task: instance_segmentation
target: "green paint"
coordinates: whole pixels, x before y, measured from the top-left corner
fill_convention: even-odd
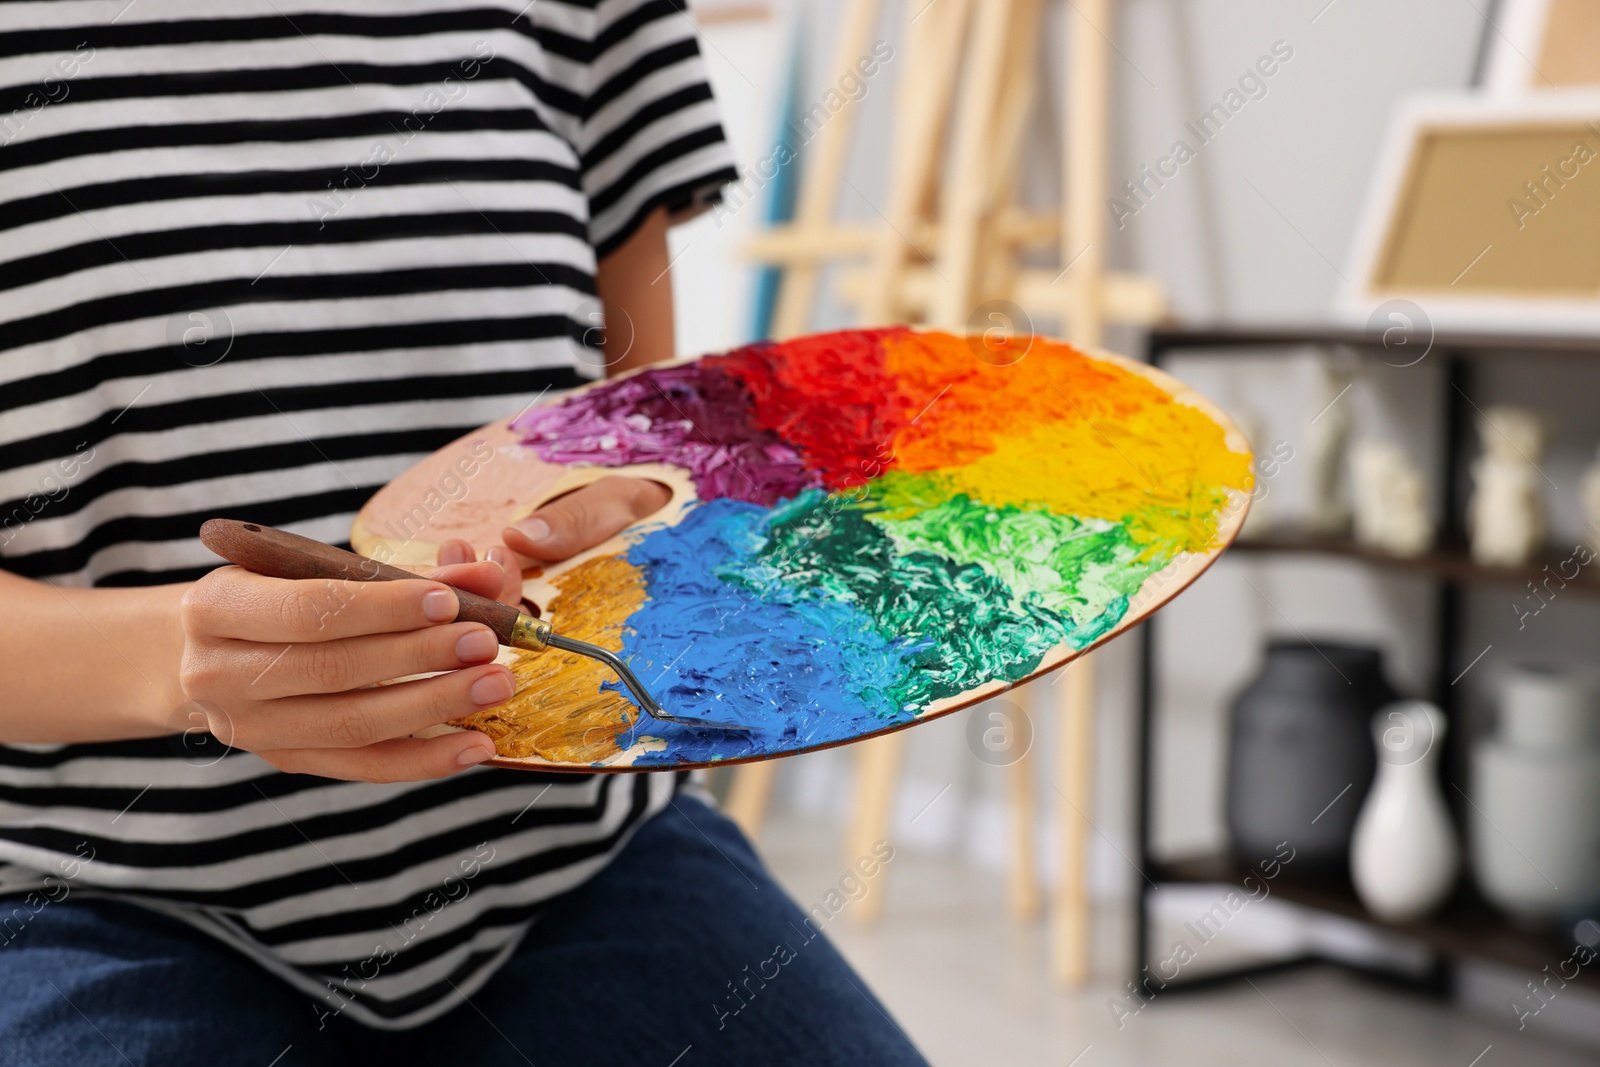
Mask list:
[[[881,637],[901,642],[911,671],[889,690],[897,707],[921,707],[941,697],[956,696],[996,678],[1014,682],[1036,670],[1047,650],[1063,642],[1086,643],[1085,628],[1032,592],[1019,596],[998,574],[976,563],[921,549],[900,550],[878,523],[878,503],[846,494],[829,497],[813,490],[774,508],[766,530],[769,539],[754,559],[720,569],[718,575],[766,598],[834,598],[861,611]],[[1115,619],[1094,619],[1091,630],[1104,633],[1126,609],[1126,599],[1106,610]]]
[[[869,495],[884,517],[900,519],[937,506],[952,497],[951,478],[940,472],[908,473],[896,470],[887,470],[869,485],[857,490],[858,498],[866,499]]]
[[[999,578],[1019,597],[1035,597],[1054,612],[1079,621],[1069,639],[1079,648],[1102,635],[1120,620],[1128,600],[1166,561],[1146,558],[1147,548],[1134,542],[1125,525],[1097,519],[1085,519],[1015,506],[990,507],[959,495],[927,505],[937,491],[937,486],[900,485],[918,476],[885,478],[886,496],[895,502],[873,518],[900,549],[932,552],[960,564],[976,564]]]

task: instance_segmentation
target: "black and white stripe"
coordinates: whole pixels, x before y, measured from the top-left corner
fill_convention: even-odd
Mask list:
[[[688,17],[670,0],[516,0],[62,0],[0,5],[0,566],[61,585],[135,585],[195,579],[215,562],[194,533],[213,514],[247,517],[342,543],[357,508],[377,489],[433,449],[552,390],[574,386],[593,374],[583,341],[594,305],[594,265],[660,206],[677,213],[705,205],[734,174]],[[23,893],[74,860],[72,891],[118,893],[198,924],[335,1008],[374,1026],[412,1026],[445,1011],[486,980],[549,898],[582,884],[673,791],[671,776],[581,777],[476,770],[445,781],[386,787],[280,774],[257,757],[180,737],[104,744],[0,746],[0,892]],[[0,932],[15,900],[0,902]]]

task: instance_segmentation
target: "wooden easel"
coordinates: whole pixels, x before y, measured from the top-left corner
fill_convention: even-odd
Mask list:
[[[970,315],[983,301],[1001,299],[1039,316],[1064,321],[1073,344],[1099,346],[1107,320],[1148,324],[1165,314],[1164,294],[1151,278],[1105,271],[1107,165],[1109,150],[1111,0],[1076,0],[1068,5],[1070,84],[1065,150],[1063,212],[1026,211],[1015,200],[1021,151],[1038,95],[1039,42],[1044,0],[909,0],[904,58],[899,73],[889,184],[879,223],[850,227],[833,221],[853,129],[853,108],[844,109],[821,133],[806,165],[794,221],[748,243],[748,255],[783,268],[772,334],[785,339],[807,329],[824,263],[858,259],[865,265],[841,275],[840,292],[859,305],[863,323],[913,322],[968,333]],[[1088,657],[1073,663],[1051,692],[1061,709],[1059,815],[1062,873],[1051,916],[1052,971],[1063,982],[1080,985],[1090,974],[1087,850],[1092,806],[1094,666]],[[851,860],[887,837],[906,738],[899,733],[859,745],[855,811],[844,845]],[[1025,919],[1037,915],[1042,899],[1034,861],[1035,791],[1033,756],[1027,755],[1009,767],[1013,848],[1009,895],[1012,912]],[[738,768],[729,800],[729,814],[753,835],[764,818],[775,765],[769,762]],[[843,72],[867,51],[880,11],[879,0],[852,0],[838,42],[834,65]],[[1053,244],[1060,248],[1060,268],[1039,270],[1020,263],[1023,251]],[[867,921],[881,913],[883,893],[859,901],[853,914]],[[947,135],[951,150],[948,176],[938,173]]]

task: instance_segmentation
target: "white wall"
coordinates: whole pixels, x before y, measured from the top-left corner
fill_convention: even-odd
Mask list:
[[[1283,41],[1294,53],[1266,83],[1266,96],[1248,103],[1174,180],[1116,236],[1115,259],[1162,277],[1184,317],[1297,322],[1326,316],[1391,105],[1403,93],[1467,86],[1484,23],[1476,5],[1449,0],[1295,0],[1124,0],[1116,41],[1127,59],[1116,64],[1119,121],[1115,181],[1135,176],[1140,165],[1166,153],[1184,125],[1220,98],[1275,42]]]

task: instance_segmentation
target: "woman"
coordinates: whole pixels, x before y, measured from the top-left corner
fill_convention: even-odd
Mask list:
[[[455,0],[122,0],[0,7],[0,672],[0,1043],[6,1063],[564,1063],[921,1062],[826,941],[805,942],[761,978],[751,971],[805,923],[730,825],[668,775],[572,777],[471,768],[493,753],[483,735],[410,736],[512,695],[487,629],[455,622],[455,587],[515,600],[522,561],[565,559],[665,504],[660,486],[614,477],[539,510],[479,561],[463,543],[446,544],[432,579],[337,589],[221,568],[195,537],[208,516],[246,517],[338,543],[370,494],[430,451],[555,389],[673,355],[666,226],[710,202],[734,174],[687,16],[668,2],[468,4]],[[430,680],[373,688],[373,682],[438,670]],[[598,345],[593,327],[602,309],[613,340]]]

